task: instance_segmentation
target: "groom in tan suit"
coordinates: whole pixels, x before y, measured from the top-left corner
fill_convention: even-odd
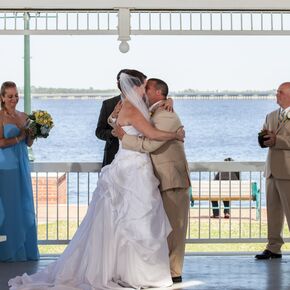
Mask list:
[[[265,172],[266,182],[267,204],[268,232],[268,243],[266,249],[263,253],[255,256],[259,259],[282,258],[281,247],[284,243],[282,236],[283,225],[284,221],[284,216],[286,216],[289,230],[290,230],[290,82],[280,84],[276,94],[277,102],[280,108],[267,115],[263,128],[268,131],[268,136],[264,136],[270,139],[263,143],[269,148]]]
[[[182,282],[182,272],[184,257],[189,205],[189,191],[190,183],[189,172],[184,149],[184,144],[178,140],[166,141],[155,141],[142,137],[128,135],[118,126],[116,132],[121,141],[123,148],[141,152],[149,152],[151,157],[155,174],[160,182],[160,189],[163,201],[164,208],[173,229],[168,238],[171,274],[173,282]],[[178,130],[182,125],[178,116],[175,112],[169,112],[161,108],[162,101],[167,99],[168,87],[164,81],[157,79],[148,79],[146,86],[146,91],[149,101],[151,116],[151,120],[155,127],[161,130],[174,132]]]

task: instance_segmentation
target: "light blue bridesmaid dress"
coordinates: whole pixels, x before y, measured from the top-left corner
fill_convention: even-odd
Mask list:
[[[0,215],[0,235],[6,235],[8,241],[0,243],[0,261],[11,262],[16,261],[39,260],[39,254],[37,244],[37,237],[32,187],[27,147],[25,141],[22,141],[17,144],[4,148],[0,148],[0,204],[2,204]],[[20,135],[20,130],[15,124],[4,124],[3,128],[4,132],[4,138],[12,138]]]

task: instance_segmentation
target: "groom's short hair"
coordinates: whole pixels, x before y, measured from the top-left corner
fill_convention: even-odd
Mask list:
[[[155,83],[155,87],[156,89],[161,91],[162,94],[165,98],[166,99],[168,95],[169,89],[168,90],[168,85],[163,80],[155,78],[151,78],[147,80],[149,81],[147,82],[153,82]]]

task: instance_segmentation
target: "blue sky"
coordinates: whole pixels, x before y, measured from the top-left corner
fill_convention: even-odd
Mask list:
[[[251,89],[264,90],[276,88],[281,82],[290,81],[290,36],[284,36],[137,36],[133,36],[130,42],[130,50],[127,54],[123,54],[118,50],[119,43],[116,36],[31,36],[31,83],[36,86],[82,88],[93,87],[97,89],[104,89],[115,88],[115,78],[118,71],[123,68],[135,68],[141,70],[149,77],[156,77],[164,79],[169,85],[170,89],[175,91],[189,88],[203,90],[240,90]],[[0,50],[0,81],[14,80],[19,86],[23,86],[23,36],[0,36],[1,41]]]

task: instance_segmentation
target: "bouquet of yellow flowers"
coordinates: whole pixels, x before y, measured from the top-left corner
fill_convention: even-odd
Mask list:
[[[27,123],[27,129],[29,130],[29,134],[33,139],[37,139],[38,137],[43,138],[47,138],[49,135],[49,133],[53,126],[54,126],[53,121],[51,116],[48,112],[40,110],[36,111],[34,111],[28,116]]]

